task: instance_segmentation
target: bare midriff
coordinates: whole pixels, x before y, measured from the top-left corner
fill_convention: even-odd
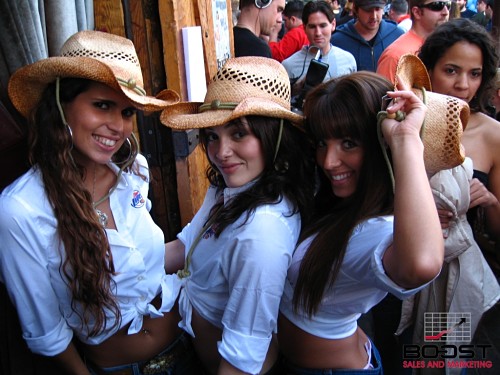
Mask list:
[[[183,331],[177,326],[181,319],[178,310],[177,303],[171,311],[158,318],[151,318],[144,315],[142,330],[135,334],[128,335],[128,325],[121,329],[112,336],[100,344],[96,345],[79,344],[86,358],[96,365],[103,368],[116,366],[150,359],[168,347]]]
[[[217,348],[217,342],[222,340],[222,330],[216,327],[205,319],[193,308],[192,319],[192,327],[196,337],[193,340],[194,347],[197,354],[206,369],[212,374],[216,374],[221,358]],[[277,360],[278,354],[277,340],[273,336],[261,373],[263,374],[270,370]]]
[[[368,359],[368,355],[364,346],[368,340],[367,336],[359,327],[354,334],[348,337],[340,339],[327,339],[318,337],[310,334],[297,327],[281,314],[278,321],[278,337],[280,348],[287,361],[296,366],[304,368],[317,369],[362,369],[366,366]]]

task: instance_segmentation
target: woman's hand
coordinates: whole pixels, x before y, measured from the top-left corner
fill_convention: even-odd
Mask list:
[[[408,137],[416,137],[420,138],[420,132],[425,116],[427,108],[421,100],[411,91],[393,91],[386,94],[393,99],[387,109],[388,116],[381,124],[384,138],[391,149],[395,142]],[[398,111],[404,112],[405,116],[404,120],[399,121],[394,118]]]
[[[476,178],[473,178],[470,183],[470,200],[469,209],[478,206],[486,207],[497,204],[498,202],[497,198]]]
[[[453,214],[451,211],[444,209],[440,209],[438,208],[437,210],[441,227],[443,234],[443,238],[448,238],[450,223],[453,218]]]
[[[439,209],[438,207],[437,212],[438,210],[439,219],[441,224],[441,228],[444,230],[449,228],[450,226],[450,222],[453,217],[453,213],[451,211],[444,209]]]

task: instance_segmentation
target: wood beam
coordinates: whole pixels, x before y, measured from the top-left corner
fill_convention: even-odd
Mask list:
[[[196,26],[197,0],[159,0],[159,11],[162,27],[163,57],[167,79],[167,87],[176,91],[180,94],[183,101],[187,101],[187,88],[184,63],[184,52],[182,42],[182,27]],[[207,163],[206,158],[200,147],[196,147],[192,153],[186,158],[176,158],[176,175],[178,198],[182,226],[187,225],[202,204],[208,184],[205,174]]]

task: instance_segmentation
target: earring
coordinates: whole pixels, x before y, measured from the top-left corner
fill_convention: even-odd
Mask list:
[[[128,143],[129,153],[129,154],[125,160],[121,161],[115,162],[115,164],[119,165],[123,165],[121,169],[124,169],[130,166],[134,161],[138,153],[139,146],[137,138],[136,138],[134,133],[131,133],[130,137],[129,137],[124,140]]]
[[[286,174],[289,168],[289,164],[288,161],[276,161],[274,164],[274,168],[277,173],[282,175]]]

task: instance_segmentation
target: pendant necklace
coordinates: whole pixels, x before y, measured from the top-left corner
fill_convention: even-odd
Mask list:
[[[108,193],[96,202],[93,202],[93,207],[98,217],[99,222],[105,229],[107,226],[108,222],[108,218],[107,214],[103,212],[99,209],[96,207],[99,205],[103,202],[109,197],[109,193]],[[95,195],[96,175],[96,165],[94,165],[94,169],[93,190],[92,197],[93,199]]]

